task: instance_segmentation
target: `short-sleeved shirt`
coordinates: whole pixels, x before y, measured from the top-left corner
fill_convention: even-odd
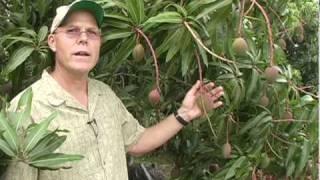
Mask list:
[[[52,112],[57,111],[59,115],[50,123],[50,129],[53,130],[57,128],[71,131],[66,134],[67,138],[63,145],[56,151],[69,154],[80,154],[84,156],[83,160],[70,164],[72,169],[64,169],[56,171],[42,170],[36,173],[29,173],[33,176],[37,175],[38,180],[124,180],[128,179],[126,160],[125,154],[128,147],[136,142],[145,130],[131,114],[126,109],[122,102],[115,94],[108,85],[96,80],[88,78],[88,108],[84,108],[79,102],[60,86],[54,78],[45,70],[42,75],[41,79],[36,82],[31,86],[33,91],[32,110],[32,118],[35,122],[39,122],[44,118],[50,115]],[[15,108],[21,94],[12,100],[11,108]],[[23,180],[29,180],[27,176],[23,176]],[[17,168],[15,173],[20,173]]]

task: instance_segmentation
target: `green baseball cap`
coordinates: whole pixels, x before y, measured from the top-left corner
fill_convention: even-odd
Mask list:
[[[93,1],[87,0],[77,0],[68,5],[61,6],[56,9],[56,15],[53,20],[50,30],[50,33],[52,33],[58,28],[68,15],[71,12],[82,10],[86,10],[90,12],[95,17],[97,24],[100,29],[101,26],[103,21],[104,13],[103,9],[100,5]]]

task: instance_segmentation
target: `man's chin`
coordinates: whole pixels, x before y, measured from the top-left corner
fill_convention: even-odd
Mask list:
[[[72,73],[81,75],[85,75],[89,74],[89,72],[94,68],[92,67],[93,68],[89,67],[76,67],[71,69]]]

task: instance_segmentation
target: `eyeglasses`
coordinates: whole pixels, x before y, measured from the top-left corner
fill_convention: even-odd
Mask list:
[[[100,38],[101,34],[100,30],[96,29],[87,29],[84,31],[80,31],[82,30],[78,27],[68,27],[70,28],[62,29],[59,31],[56,30],[54,33],[58,33],[61,32],[65,33],[68,38],[73,39],[77,39],[82,35],[80,34],[85,33],[87,35],[88,39],[92,40],[96,40]]]

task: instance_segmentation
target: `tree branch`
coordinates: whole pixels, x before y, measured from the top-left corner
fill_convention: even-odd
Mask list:
[[[188,30],[196,41],[198,42],[200,46],[204,48],[208,53],[217,58],[225,62],[232,63],[236,63],[230,60],[220,56],[216,54],[211,51],[204,45],[199,37],[197,37],[197,36],[193,31],[189,24],[187,23],[189,22],[184,21],[183,23]]]
[[[135,28],[136,32],[138,32],[146,41],[150,50],[154,61],[156,74],[156,85],[159,92],[161,95],[160,82],[160,76],[158,63],[155,51],[149,39],[145,34],[143,31],[138,28]]]

